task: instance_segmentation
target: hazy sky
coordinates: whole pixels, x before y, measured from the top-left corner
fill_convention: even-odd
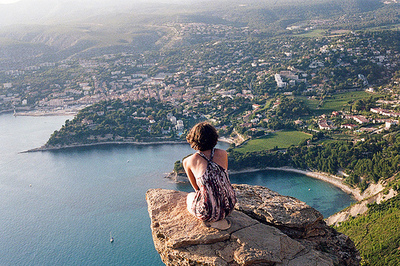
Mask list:
[[[172,3],[183,2],[183,3],[187,2],[206,1],[208,0],[205,0],[164,0],[153,0],[149,1],[143,0],[127,0],[125,1],[136,2],[145,2],[143,3],[150,2],[157,2]],[[7,4],[14,3],[22,1],[27,2],[27,1],[34,2],[38,0],[0,0],[0,4]],[[81,0],[79,1],[86,2],[113,2],[113,0]],[[68,1],[63,1],[66,2]]]
[[[141,8],[146,11],[150,6],[156,8],[160,5],[155,5],[156,3],[173,4],[181,3],[187,6],[194,3],[217,1],[223,1],[221,0],[0,0],[0,28],[7,26],[14,25],[43,24],[68,22],[81,20],[82,21],[90,17],[98,17],[105,14],[106,15],[128,12],[132,13]],[[231,1],[229,0],[222,0],[225,1]]]
[[[0,0],[0,4],[5,4],[12,3],[20,1],[21,0]]]
[[[0,0],[0,4],[6,4],[18,2],[23,0]],[[156,1],[152,1],[155,2],[179,2],[179,0],[154,0]],[[105,2],[104,0],[100,2]],[[34,1],[36,0],[32,0],[30,1]],[[85,1],[87,0],[83,0],[81,1]],[[181,0],[184,2],[186,1]],[[144,2],[143,0],[142,2]]]

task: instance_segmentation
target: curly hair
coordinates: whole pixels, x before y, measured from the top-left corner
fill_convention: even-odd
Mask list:
[[[197,124],[190,130],[190,131],[186,137],[187,141],[193,149],[201,151],[204,151],[209,150],[215,147],[218,141],[218,134],[214,126],[207,122],[201,122]]]

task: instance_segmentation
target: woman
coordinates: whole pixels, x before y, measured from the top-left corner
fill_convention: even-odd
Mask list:
[[[191,184],[196,192],[189,193],[187,197],[187,205],[188,211],[199,219],[203,221],[206,226],[224,230],[230,228],[230,222],[224,218],[232,212],[236,201],[236,196],[229,180],[227,171],[228,165],[228,159],[227,152],[223,150],[214,148],[218,140],[218,134],[213,126],[206,122],[202,122],[195,125],[188,134],[186,138],[191,147],[198,152],[188,157],[183,160],[183,166],[189,179]]]

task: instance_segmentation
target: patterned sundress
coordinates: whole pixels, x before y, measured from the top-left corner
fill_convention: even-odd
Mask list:
[[[230,182],[227,171],[222,167],[213,161],[214,148],[211,153],[210,160],[203,153],[197,152],[200,156],[207,160],[208,164],[205,172],[201,177],[196,178],[196,182],[199,188],[194,197],[194,200],[188,204],[188,210],[199,219],[208,222],[215,222],[223,219],[231,213],[236,202],[236,194]]]

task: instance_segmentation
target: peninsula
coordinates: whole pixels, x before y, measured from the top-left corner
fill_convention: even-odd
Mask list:
[[[267,0],[241,1],[231,0],[228,5],[219,1],[175,3],[151,5],[149,0],[142,3],[123,1],[117,6],[122,16],[82,9],[78,19],[74,19],[62,11],[68,0],[42,7],[52,11],[42,18],[48,22],[42,25],[17,25],[3,28],[0,34],[0,113],[9,112],[19,115],[75,114],[74,118],[66,121],[64,126],[53,133],[45,145],[37,150],[58,149],[71,147],[114,144],[139,144],[182,143],[188,129],[198,121],[208,120],[218,129],[220,136],[235,140],[229,149],[230,170],[237,171],[269,167],[304,172],[308,174],[325,173],[331,177],[324,179],[338,185],[345,184],[360,199],[370,192],[379,190],[383,199],[400,191],[400,4],[398,0],[323,0],[285,1]],[[3,5],[1,11],[5,14],[12,10],[12,5]],[[371,250],[386,250],[385,244],[380,243]],[[66,19],[60,24],[54,22],[56,17]],[[390,252],[397,255],[398,247],[392,247]],[[6,15],[5,20],[16,17]],[[30,21],[24,17],[21,21]]]

